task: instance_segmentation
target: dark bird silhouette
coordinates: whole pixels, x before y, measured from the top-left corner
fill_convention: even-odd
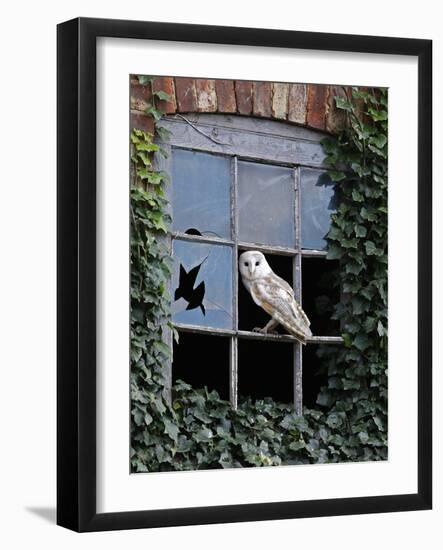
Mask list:
[[[204,316],[206,312],[203,302],[205,294],[205,283],[203,280],[195,289],[194,287],[197,276],[202,265],[206,259],[206,257],[201,263],[193,268],[188,273],[185,269],[182,264],[180,264],[179,285],[175,291],[174,297],[175,301],[183,297],[188,303],[186,310],[191,310],[200,307]]]
[[[185,233],[189,235],[193,235],[202,236],[202,234],[198,229],[194,228],[190,228],[186,230]]]

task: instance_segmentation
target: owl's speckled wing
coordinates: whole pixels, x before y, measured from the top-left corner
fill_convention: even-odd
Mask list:
[[[295,299],[293,290],[288,283],[273,273],[256,281],[252,282],[250,289],[251,294],[255,302],[277,321],[286,328],[289,332],[303,343],[308,339],[312,337],[312,333],[310,329],[310,322],[307,316]]]

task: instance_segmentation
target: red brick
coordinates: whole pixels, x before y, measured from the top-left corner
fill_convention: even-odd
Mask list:
[[[234,88],[234,80],[216,80],[215,83],[217,96],[218,108],[218,112],[223,113],[235,113],[237,108],[236,104],[236,100]]]
[[[217,108],[217,98],[215,90],[215,81],[207,79],[196,79],[195,83],[196,87],[197,99],[197,107],[199,112],[216,112]]]
[[[289,89],[288,108],[288,120],[295,123],[305,125],[306,123],[306,118],[307,96],[306,85],[300,84],[291,84]]]
[[[161,111],[166,114],[171,114],[176,112],[177,108],[176,102],[175,93],[174,79],[169,77],[156,77],[153,81],[153,90],[156,92],[162,91],[166,93],[170,96],[170,100],[156,100],[157,108]]]
[[[181,77],[176,77],[175,80],[176,97],[178,109],[179,112],[197,112],[197,97],[196,92],[195,83],[194,79]]]
[[[272,86],[270,82],[253,82],[253,115],[261,117],[271,117],[271,102]]]
[[[326,108],[328,87],[325,85],[319,85],[309,84],[307,92],[307,125],[310,127],[321,130],[325,130],[326,116]]]
[[[154,120],[149,116],[135,111],[131,111],[130,122],[131,129],[137,129],[142,130],[148,133],[154,134],[155,126]]]
[[[253,83],[249,81],[245,81],[237,80],[235,83],[235,89],[237,108],[239,113],[243,115],[250,115],[252,112],[252,89]]]
[[[131,109],[137,110],[143,112],[149,107],[152,99],[151,89],[151,85],[139,85],[138,80],[132,79],[131,82],[130,93],[131,99],[130,103],[131,105]]]
[[[272,88],[272,114],[273,118],[280,119],[286,119],[288,112],[288,102],[289,84],[283,83],[273,83]]]
[[[339,97],[346,98],[345,89],[341,86],[328,86],[328,96],[326,114],[326,130],[331,133],[337,133],[341,131],[346,125],[346,115],[345,111],[337,108],[336,105],[335,97]]]

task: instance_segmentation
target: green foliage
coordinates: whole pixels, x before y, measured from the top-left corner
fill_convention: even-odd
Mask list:
[[[346,111],[348,119],[348,129],[337,138],[326,138],[323,143],[329,162],[334,168],[334,180],[340,182],[337,186],[339,209],[332,217],[332,223],[328,238],[328,257],[341,259],[336,284],[341,286],[342,300],[336,307],[334,318],[340,321],[346,347],[338,352],[330,353],[326,348],[322,350],[324,367],[328,374],[328,385],[321,389],[318,400],[319,405],[327,399],[330,412],[345,412],[352,434],[357,433],[360,444],[356,449],[358,458],[374,458],[374,448],[381,457],[387,456],[387,129],[387,90],[379,89],[374,92],[366,92],[353,89],[352,98],[337,100],[337,107]],[[363,108],[363,115],[357,116]]]
[[[131,195],[132,224],[131,234],[131,469],[135,472],[261,466],[385,459],[387,451],[387,310],[386,244],[387,220],[387,147],[386,96],[382,90],[377,96],[356,91],[352,100],[337,99],[337,106],[349,116],[349,128],[337,138],[328,138],[324,144],[338,189],[340,205],[333,218],[329,237],[328,257],[340,259],[341,267],[336,276],[336,285],[341,281],[343,299],[336,305],[334,315],[342,323],[345,346],[337,351],[325,346],[319,352],[328,375],[328,384],[319,392],[317,410],[305,408],[300,418],[289,405],[277,403],[270,399],[240,401],[237,412],[214,391],[195,389],[180,381],[173,387],[171,403],[165,392],[165,367],[171,359],[169,346],[165,345],[165,335],[171,330],[168,288],[171,266],[165,238],[170,223],[164,189],[168,176],[153,169],[152,155],[161,153],[150,134],[135,130],[131,133],[133,172]],[[360,120],[356,113],[355,99],[366,105],[365,121]],[[152,111],[148,115],[157,119]]]

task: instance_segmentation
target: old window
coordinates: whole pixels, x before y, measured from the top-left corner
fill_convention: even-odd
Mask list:
[[[330,316],[332,305],[338,298],[328,279],[334,263],[325,259],[325,240],[334,206],[334,190],[323,165],[324,156],[320,143],[321,133],[277,122],[219,115],[179,115],[163,119],[161,125],[170,131],[170,138],[165,146],[169,154],[160,167],[172,175],[172,183],[169,191],[173,222],[170,244],[173,261],[173,274],[171,282],[172,320],[180,334],[179,345],[175,344],[170,380],[182,379],[196,387],[215,389],[236,408],[239,397],[263,398],[268,396],[283,402],[293,402],[298,413],[302,410],[303,390],[308,401],[314,393],[312,371],[302,376],[302,362],[316,363],[315,349],[319,343],[340,343],[338,328]],[[293,285],[297,298],[311,319],[314,338],[304,347],[281,329],[279,335],[263,335],[252,331],[255,326],[263,326],[269,318],[264,311],[257,307],[243,287],[238,275],[238,257],[243,250],[262,250],[275,272]]]

